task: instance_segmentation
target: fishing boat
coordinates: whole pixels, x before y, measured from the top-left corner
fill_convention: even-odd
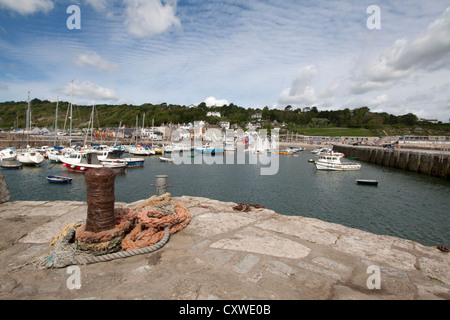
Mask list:
[[[123,172],[127,167],[127,163],[116,163],[100,162],[97,156],[97,152],[75,152],[66,157],[60,157],[62,164],[63,162],[63,167],[67,168],[68,170],[80,172],[85,172],[88,170],[98,168],[109,168],[115,172]]]
[[[163,162],[173,162],[173,159],[171,158],[163,157],[159,157],[160,161]]]
[[[1,164],[0,167],[3,169],[9,169],[13,170],[22,169],[22,165],[20,164]]]
[[[362,185],[370,185],[377,186],[379,182],[378,180],[366,180],[360,179],[355,181],[357,182],[355,183]]]
[[[317,170],[338,171],[343,171],[360,170],[361,168],[361,164],[356,162],[345,162],[341,161],[342,157],[334,155],[320,155],[318,160],[315,161],[315,165]]]
[[[50,184],[51,183],[64,184],[71,183],[72,179],[70,178],[59,176],[47,176],[46,178]]]

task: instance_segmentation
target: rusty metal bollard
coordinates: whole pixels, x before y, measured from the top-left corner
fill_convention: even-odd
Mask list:
[[[166,193],[167,191],[167,187],[173,187],[173,185],[168,185],[166,184],[168,175],[156,175],[156,184],[151,184],[151,186],[155,186],[156,188],[156,196],[160,196]]]
[[[86,225],[86,231],[93,232],[99,232],[112,229],[115,227],[115,218],[114,209],[115,199],[114,190],[115,174],[111,169],[105,168],[98,169],[91,169],[86,172],[85,176],[87,188],[87,203],[88,207]]]

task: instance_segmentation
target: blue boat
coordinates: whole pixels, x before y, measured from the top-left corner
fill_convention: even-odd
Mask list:
[[[22,169],[22,165],[20,164],[3,164],[2,163],[1,168],[6,169]]]
[[[62,184],[71,183],[72,179],[70,178],[59,176],[48,176],[46,177],[48,181],[48,182],[53,183],[57,183]]]

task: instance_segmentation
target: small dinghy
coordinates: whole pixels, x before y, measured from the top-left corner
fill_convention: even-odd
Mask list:
[[[22,169],[22,165],[20,164],[3,164],[2,163],[1,168],[6,169]]]
[[[378,185],[379,180],[356,180],[357,185],[358,184],[365,185],[371,185],[375,186]]]
[[[59,176],[48,176],[46,177],[48,181],[48,182],[53,183],[65,184],[66,183],[71,183],[72,179],[70,178]]]

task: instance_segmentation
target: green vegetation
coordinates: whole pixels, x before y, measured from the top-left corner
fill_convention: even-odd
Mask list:
[[[298,109],[288,106],[283,110],[266,108],[261,109],[243,108],[232,103],[221,107],[207,107],[204,102],[195,107],[190,107],[165,103],[155,105],[149,103],[138,106],[132,105],[95,105],[94,128],[117,127],[120,123],[128,127],[136,127],[136,117],[140,127],[145,113],[145,126],[168,124],[186,123],[203,120],[211,124],[217,124],[221,121],[227,121],[246,129],[249,122],[259,123],[261,128],[268,129],[275,127],[280,127],[290,132],[314,136],[377,136],[410,134],[419,135],[450,135],[450,124],[419,122],[417,116],[410,113],[398,116],[386,113],[379,113],[371,112],[367,106],[354,109],[334,110],[318,110],[317,107]],[[27,101],[17,102],[10,101],[0,103],[0,128],[6,129],[13,128],[23,128],[27,106]],[[38,99],[31,100],[33,126],[51,129],[54,125],[56,102],[42,101]],[[73,118],[73,128],[87,128],[91,116],[92,106],[78,106],[74,105],[72,110]],[[65,122],[67,129],[69,102],[59,102],[58,109],[58,128],[63,129]],[[220,112],[221,117],[206,116],[209,111]]]

